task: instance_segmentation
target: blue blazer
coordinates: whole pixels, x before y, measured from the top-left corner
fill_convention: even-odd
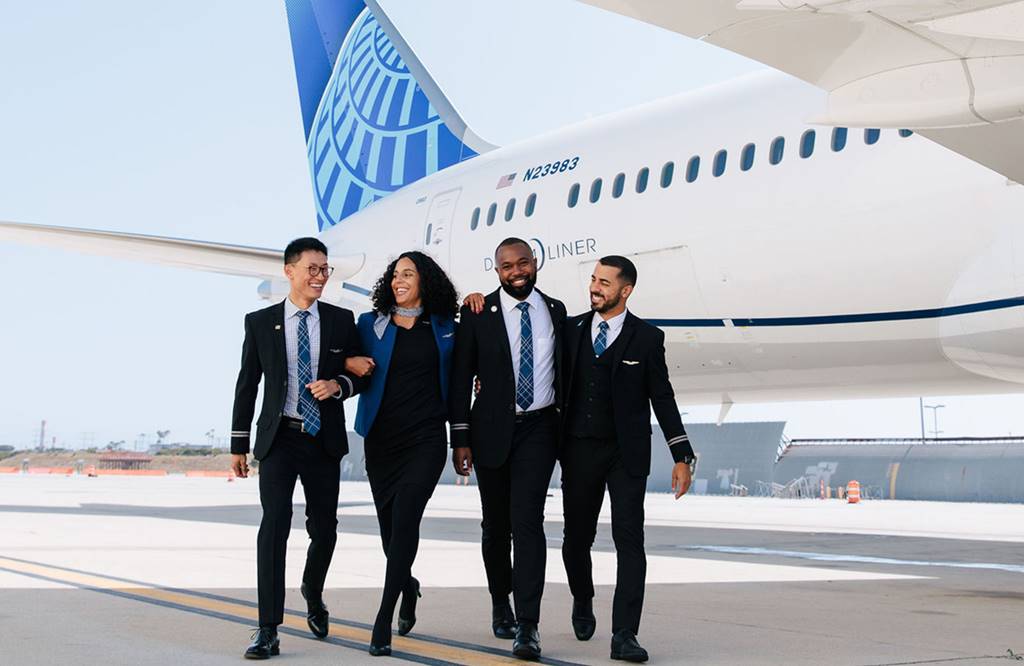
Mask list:
[[[369,379],[369,384],[359,395],[355,429],[359,435],[366,437],[371,429],[380,406],[383,396],[396,336],[396,326],[389,322],[382,338],[378,338],[374,330],[374,324],[378,316],[376,312],[370,311],[360,315],[357,325],[363,355],[372,357],[375,363],[375,368]],[[455,337],[455,322],[453,318],[431,315],[431,322],[439,354],[440,363],[439,374],[442,401],[447,407],[449,378],[451,373],[452,359]]]

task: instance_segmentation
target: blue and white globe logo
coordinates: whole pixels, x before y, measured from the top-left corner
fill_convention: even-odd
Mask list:
[[[451,133],[429,101],[376,19],[368,9],[362,12],[350,29],[320,103],[309,138],[308,149],[320,228],[331,226],[388,194],[423,177],[476,155]]]

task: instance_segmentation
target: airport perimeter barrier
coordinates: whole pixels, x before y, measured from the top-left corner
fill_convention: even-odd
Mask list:
[[[15,466],[0,466],[0,474],[11,474],[20,472],[20,468]]]
[[[198,478],[234,478],[234,473],[230,470],[190,470],[185,472],[185,477]]]
[[[135,470],[113,469],[96,469],[92,475],[103,476],[147,476],[151,477],[162,476],[167,476],[167,470],[161,469],[143,469]]]
[[[74,474],[74,467],[28,467],[25,473],[32,474],[45,474],[66,475],[70,475]]]

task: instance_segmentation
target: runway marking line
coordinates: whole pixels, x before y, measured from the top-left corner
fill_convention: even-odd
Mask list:
[[[240,599],[182,589],[154,587],[146,583],[14,558],[0,556],[0,570],[129,599],[251,626],[255,626],[258,621],[256,604]],[[505,650],[431,636],[403,637],[395,635],[392,640],[393,657],[419,663],[436,665],[457,664],[488,666],[496,664],[522,664]],[[370,639],[371,625],[332,617],[330,635],[323,641],[365,652]],[[304,613],[286,608],[284,622],[278,632],[318,641],[308,631]],[[539,662],[558,666],[579,666],[573,662],[545,658]]]

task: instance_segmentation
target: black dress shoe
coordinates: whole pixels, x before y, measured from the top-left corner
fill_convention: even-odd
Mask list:
[[[402,599],[399,609],[397,626],[399,636],[406,636],[412,629],[416,622],[416,616],[415,612],[418,599],[422,596],[420,589],[420,582],[414,577],[410,577],[409,582],[403,592]]]
[[[390,656],[392,652],[391,644],[380,645],[376,645],[371,643],[369,647],[368,652],[371,656]]]
[[[370,643],[368,651],[371,656],[387,656],[391,654],[391,648],[392,630],[390,617],[382,617],[378,615],[376,619],[372,630]]]
[[[513,655],[519,659],[530,660],[538,660],[541,655],[541,649],[539,643],[539,635],[536,623],[527,622],[523,622],[518,625],[513,644]]]
[[[245,659],[256,659],[263,660],[279,654],[279,641],[276,628],[259,628],[252,636],[253,642],[247,649],[244,654]]]
[[[329,612],[320,598],[311,599],[305,584],[302,584],[300,590],[304,598],[307,602],[307,624],[311,632],[318,638],[323,639],[328,635],[329,629]]]
[[[492,608],[492,628],[495,638],[513,640],[516,636],[516,631],[517,627],[515,617],[508,600],[494,604]]]
[[[639,645],[633,632],[627,629],[623,629],[616,632],[613,636],[611,642],[611,650],[610,657],[614,660],[620,660],[639,663],[647,661],[649,657],[647,651]]]
[[[592,637],[596,629],[596,619],[593,612],[592,599],[580,600],[574,599],[571,618],[572,625],[576,638],[581,641],[587,641]]]

